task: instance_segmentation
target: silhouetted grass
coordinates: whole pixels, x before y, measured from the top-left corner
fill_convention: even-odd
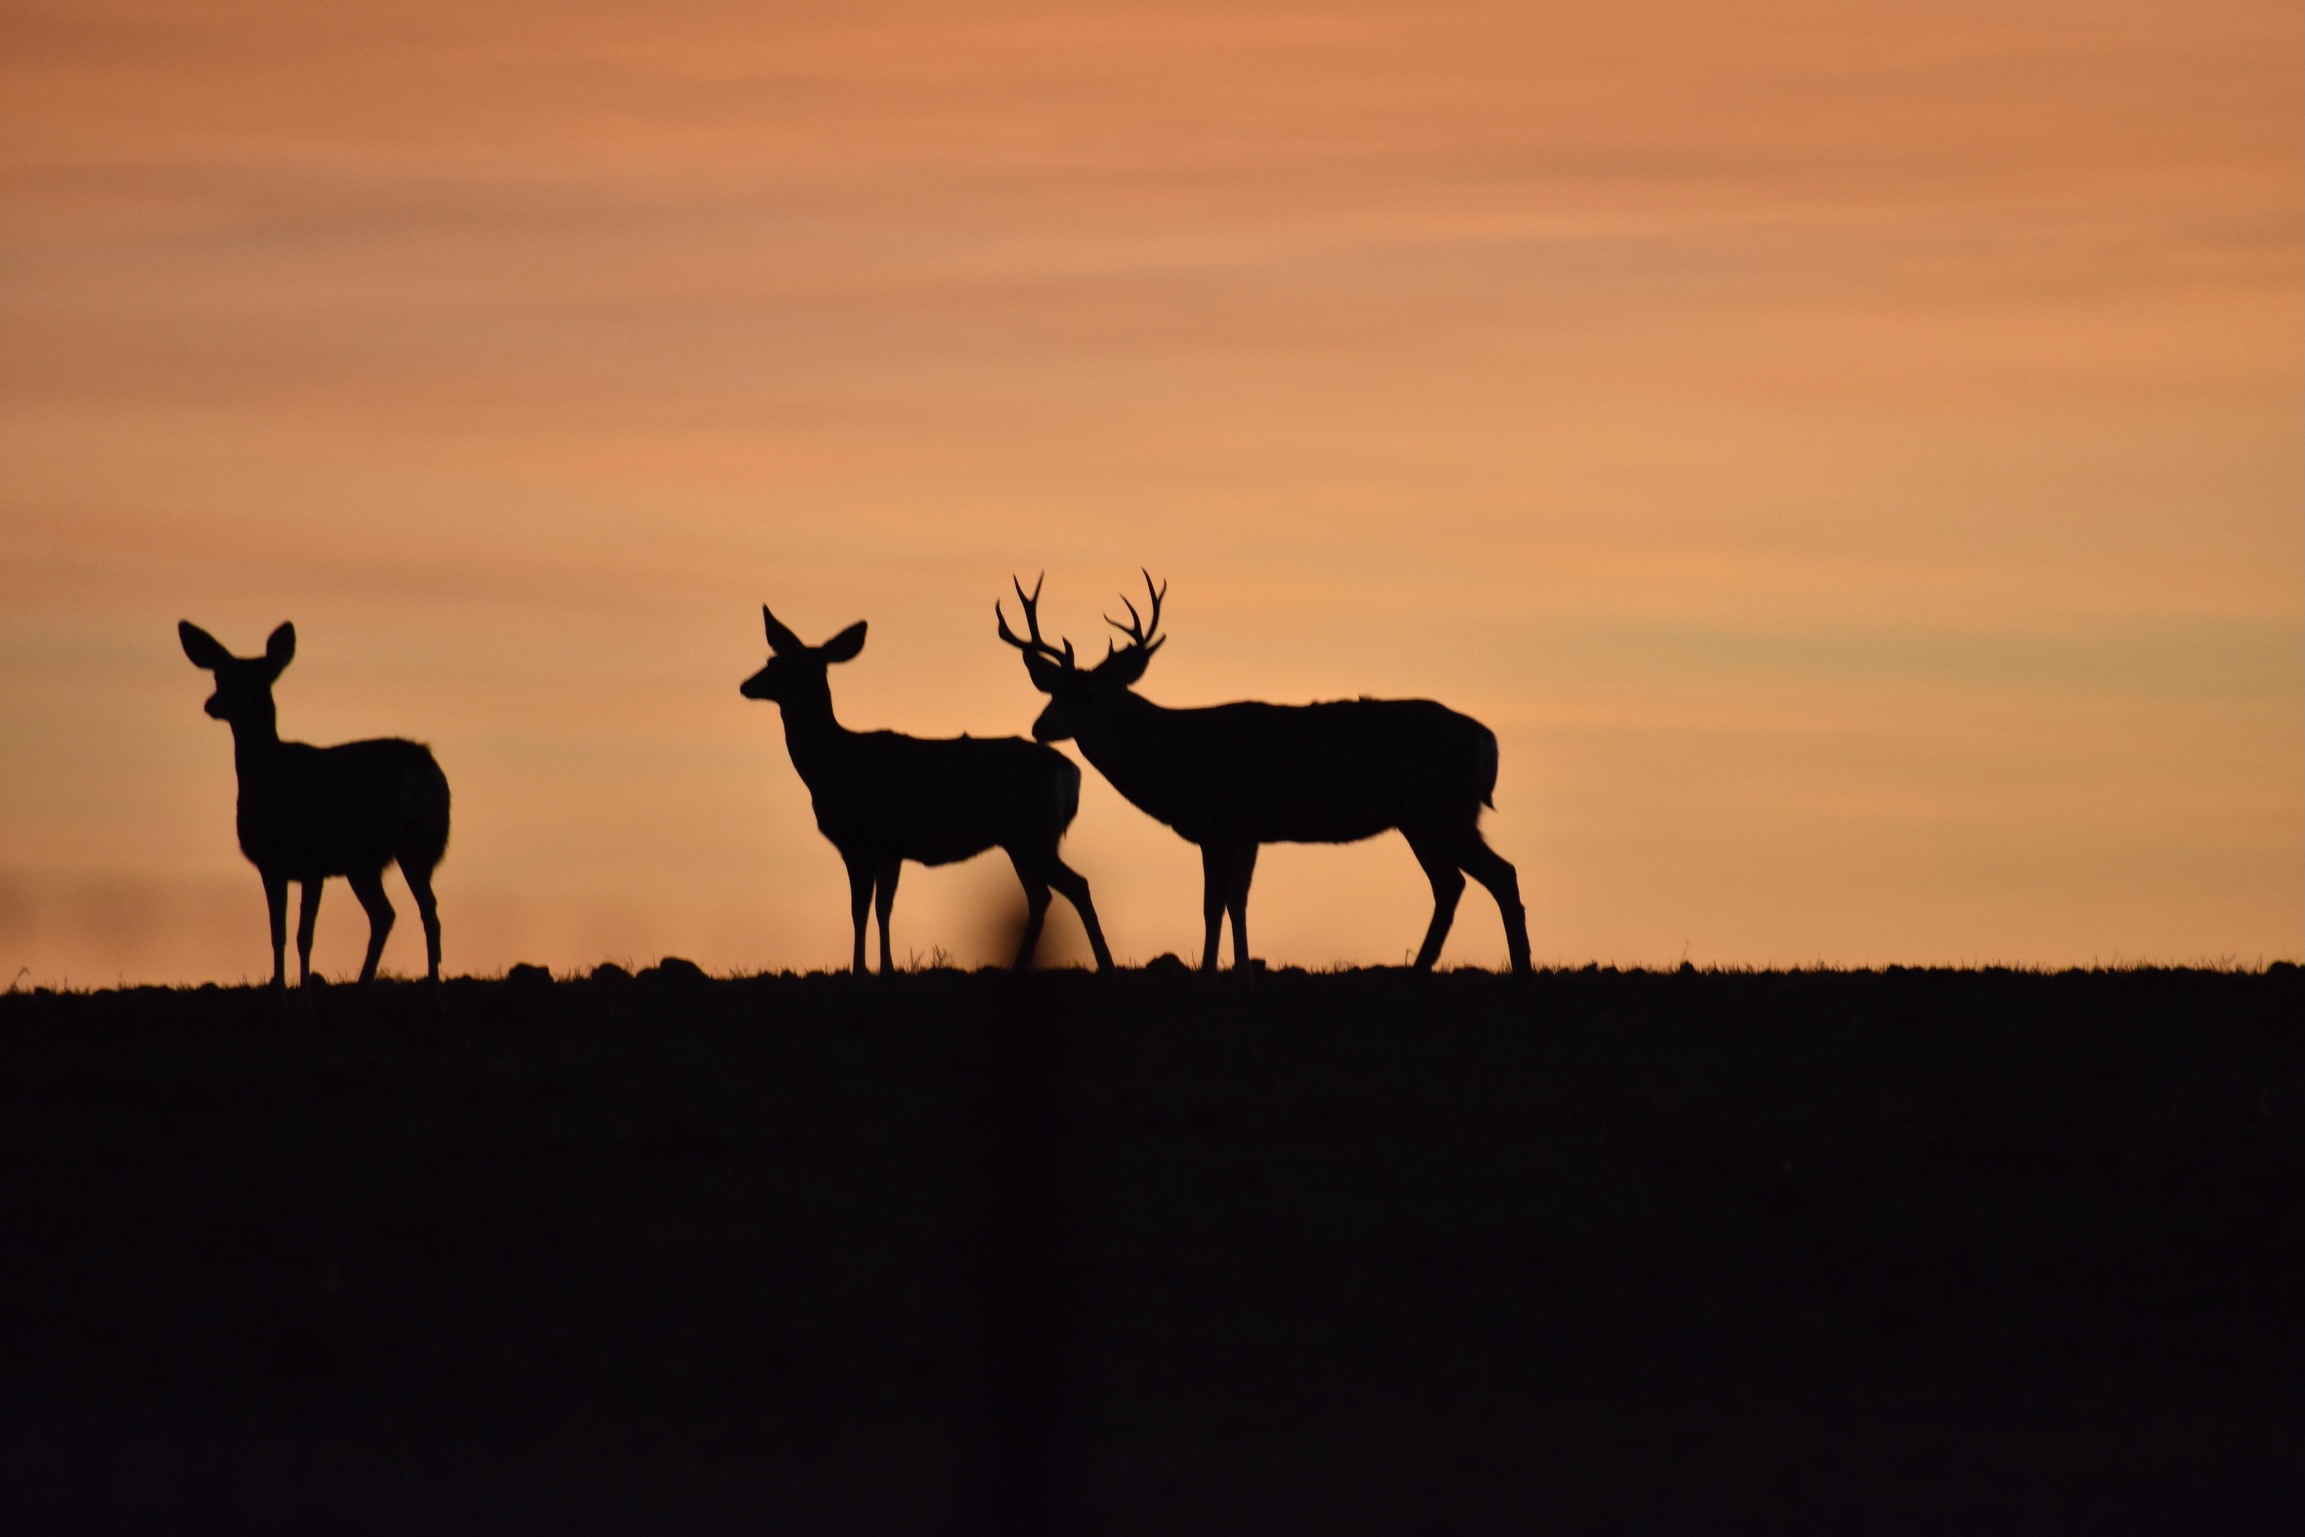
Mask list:
[[[2291,1530],[2305,1514],[2305,986],[2283,972],[1839,973],[1265,974],[1253,988],[1178,973],[541,979],[323,990],[307,1007],[244,989],[9,996],[0,1016],[0,1520],[13,1530],[1499,1530]]]

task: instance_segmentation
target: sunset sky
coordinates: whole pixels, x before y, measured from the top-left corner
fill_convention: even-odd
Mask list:
[[[1167,645],[1142,690],[1164,703],[1433,696],[1495,728],[1504,761],[1489,838],[1520,870],[1540,965],[2259,962],[2305,950],[2305,26],[2294,0],[1482,5],[1164,6],[4,2],[0,42],[0,967],[29,983],[232,980],[269,973],[260,885],[233,843],[231,746],[173,632],[188,617],[245,654],[292,618],[302,646],[277,690],[283,734],[315,742],[404,734],[433,744],[457,798],[440,888],[451,972],[685,955],[717,971],[844,964],[846,883],[785,754],[776,708],[736,694],[763,657],[761,602],[813,641],[863,617],[870,643],[833,681],[845,723],[931,734],[1024,732],[1041,704],[991,620],[1011,573],[1048,572],[1044,618],[1086,644],[1143,565],[1170,582]],[[1271,963],[1399,963],[1420,939],[1430,895],[1403,843],[1267,850],[1249,916]],[[1198,956],[1198,856],[1089,773],[1067,857],[1089,877],[1119,957]],[[904,877],[896,953],[989,960],[1016,885],[998,858]],[[321,915],[321,965],[356,969],[366,926],[340,883]],[[1502,963],[1495,906],[1473,892],[1444,963]],[[397,876],[389,970],[422,971],[422,941]]]

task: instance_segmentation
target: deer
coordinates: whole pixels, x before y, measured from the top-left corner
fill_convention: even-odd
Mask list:
[[[242,854],[260,871],[268,909],[275,990],[285,989],[285,919],[288,884],[302,885],[297,937],[300,987],[312,985],[311,950],[324,884],[329,877],[345,877],[369,918],[370,936],[359,984],[371,985],[396,913],[382,886],[385,869],[396,862],[418,909],[426,940],[428,982],[440,980],[441,930],[430,876],[444,855],[449,836],[450,791],[446,777],[427,746],[401,738],[372,739],[325,747],[280,739],[272,688],[295,654],[294,625],[278,625],[259,658],[236,657],[207,632],[185,620],[177,628],[186,657],[215,679],[204,713],[228,723],[232,731],[238,788],[237,833]]]
[[[739,687],[742,697],[779,704],[791,762],[810,792],[818,828],[840,853],[849,877],[855,975],[867,975],[868,906],[878,915],[881,974],[893,972],[890,918],[902,866],[907,859],[929,867],[958,862],[997,846],[1007,854],[1026,893],[1028,917],[1012,964],[1019,972],[1030,967],[1054,888],[1068,899],[1083,924],[1099,971],[1110,971],[1113,962],[1085,878],[1062,861],[1058,846],[1078,811],[1081,771],[1059,751],[1015,737],[928,739],[887,731],[851,732],[834,715],[827,670],[860,655],[868,626],[859,620],[820,646],[807,645],[763,604],[762,613],[771,658]]]
[[[1203,867],[1204,971],[1216,971],[1223,919],[1230,915],[1236,971],[1253,969],[1244,916],[1259,850],[1267,842],[1352,843],[1398,828],[1430,881],[1435,909],[1413,966],[1422,971],[1435,966],[1469,875],[1488,889],[1500,908],[1513,972],[1530,971],[1529,942],[1515,868],[1486,844],[1479,827],[1483,807],[1491,807],[1499,765],[1498,740],[1484,724],[1432,701],[1358,699],[1297,705],[1239,702],[1199,708],[1162,707],[1133,691],[1167,637],[1158,634],[1165,588],[1144,571],[1149,619],[1124,595],[1128,623],[1105,617],[1121,638],[1094,667],[1080,667],[1070,639],[1055,647],[1042,638],[1037,610],[1042,581],[1029,594],[1011,577],[1028,635],[1019,638],[996,601],[998,637],[1021,652],[1031,683],[1050,700],[1030,728],[1039,743],[1071,740],[1125,799],[1199,848]]]

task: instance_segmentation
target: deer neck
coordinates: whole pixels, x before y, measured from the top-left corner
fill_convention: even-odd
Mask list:
[[[276,715],[268,701],[264,709],[242,718],[234,718],[229,722],[233,736],[236,771],[245,776],[252,772],[259,773],[277,756],[282,745],[277,729]]]
[[[1103,708],[1074,737],[1083,755],[1118,787],[1142,777],[1140,772],[1151,760],[1146,753],[1148,746],[1156,751],[1167,734],[1171,712],[1129,690]]]
[[[855,735],[839,723],[833,710],[828,688],[780,703],[789,756],[803,779],[813,787],[821,780],[837,778]]]

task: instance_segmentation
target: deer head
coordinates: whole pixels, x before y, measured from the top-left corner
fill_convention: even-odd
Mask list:
[[[235,724],[270,730],[274,720],[273,685],[294,656],[295,632],[292,623],[282,623],[271,633],[262,657],[244,659],[233,655],[209,633],[187,621],[179,621],[179,640],[186,654],[196,666],[213,674],[216,688],[203,707],[209,716]]]
[[[1036,740],[1050,742],[1069,738],[1142,678],[1151,658],[1166,639],[1156,636],[1166,584],[1158,585],[1144,572],[1148,595],[1148,615],[1140,615],[1128,597],[1122,599],[1130,617],[1126,624],[1106,616],[1106,621],[1127,640],[1125,645],[1108,642],[1108,656],[1090,669],[1080,669],[1069,639],[1056,648],[1043,639],[1036,619],[1041,579],[1028,596],[1014,577],[1011,582],[1020,601],[1029,637],[1020,639],[1008,625],[1002,605],[996,602],[996,621],[1001,639],[1021,651],[1033,685],[1051,699],[1031,729]]]
[[[740,691],[745,698],[788,704],[813,702],[820,697],[829,701],[826,671],[830,665],[850,661],[862,652],[868,627],[863,620],[849,626],[823,645],[811,647],[781,623],[764,604],[762,614],[771,656],[767,664],[741,684]]]

